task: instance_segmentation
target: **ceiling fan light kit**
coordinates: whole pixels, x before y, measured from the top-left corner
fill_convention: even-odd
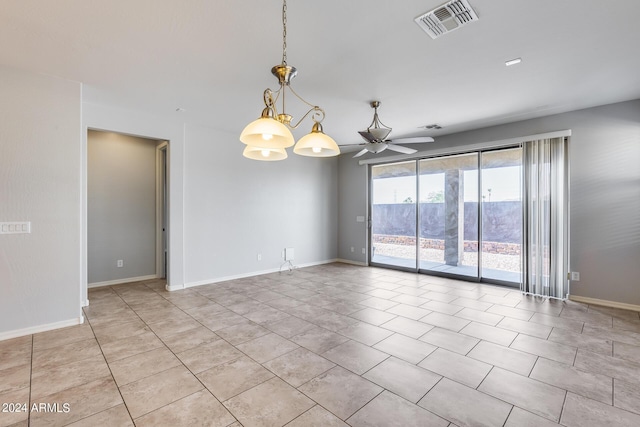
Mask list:
[[[242,155],[253,160],[270,161],[284,160],[288,157],[285,148],[295,145],[294,152],[299,155],[314,157],[326,157],[340,155],[340,149],[334,140],[323,132],[321,123],[325,117],[325,113],[323,109],[306,101],[293,90],[290,85],[291,81],[297,74],[297,68],[287,65],[286,47],[287,25],[287,7],[286,0],[284,0],[282,10],[283,34],[283,52],[281,64],[274,66],[271,71],[278,80],[280,88],[274,92],[269,88],[264,91],[263,98],[265,105],[260,118],[250,123],[245,127],[240,136],[240,141],[247,145]],[[287,90],[310,108],[296,123],[292,124],[293,117],[286,113],[285,94]],[[296,144],[290,129],[296,129],[306,117],[310,117],[314,124],[310,133],[303,137]],[[279,113],[276,105],[280,98],[282,107]]]

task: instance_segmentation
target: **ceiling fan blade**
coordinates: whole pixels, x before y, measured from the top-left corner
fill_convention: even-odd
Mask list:
[[[362,146],[367,144],[365,143],[350,143],[352,144],[346,143],[348,144],[340,144],[337,146],[342,147],[347,147]]]
[[[355,158],[359,157],[361,156],[368,152],[368,151],[366,148],[362,150],[352,157]]]
[[[434,142],[434,139],[431,137],[409,137],[407,138],[394,138],[388,141],[388,142],[397,143],[408,144],[417,143],[421,143]]]
[[[397,145],[391,144],[387,144],[387,149],[405,154],[412,154],[416,152],[417,152],[417,150]]]
[[[358,133],[362,136],[365,141],[370,142],[374,142],[376,139],[374,135],[368,132],[364,131],[358,131]]]

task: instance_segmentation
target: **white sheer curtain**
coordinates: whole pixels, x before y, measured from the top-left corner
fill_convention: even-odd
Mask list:
[[[567,149],[565,138],[552,138],[525,142],[523,147],[524,183],[523,232],[524,261],[522,291],[530,294],[565,299],[568,293],[567,267],[568,263],[568,219]]]

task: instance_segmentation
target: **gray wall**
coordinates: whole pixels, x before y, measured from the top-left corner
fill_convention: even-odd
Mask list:
[[[580,296],[640,305],[638,282],[640,275],[640,171],[640,100],[635,100],[466,132],[437,137],[436,142],[427,147],[434,150],[446,148],[454,151],[456,147],[567,129],[573,130],[569,146],[570,168],[570,269],[581,273],[581,282],[572,282],[571,293]],[[366,229],[355,228],[348,213],[365,211],[367,207],[366,192],[360,189],[366,180],[366,166],[359,166],[357,159],[351,159],[352,154],[344,154],[339,160],[340,186],[341,190],[339,256],[360,262],[360,256],[355,257],[344,249],[354,244],[365,244]]]
[[[366,263],[368,258],[366,254],[362,254],[362,248],[368,251],[367,219],[368,211],[368,171],[366,166],[358,166],[357,159],[352,158],[354,153],[341,155],[338,160],[338,175],[339,179],[338,190],[338,236],[337,247],[339,259],[360,263]],[[365,223],[357,222],[357,216],[365,216]],[[354,247],[354,252],[351,252],[351,247]]]
[[[238,135],[188,123],[186,128],[184,221],[185,233],[185,282],[187,286],[260,272],[277,270],[283,262],[281,252],[286,246],[295,248],[295,265],[311,264],[335,259],[337,243],[337,160],[333,158],[312,158],[295,155],[289,150],[289,159],[277,162],[263,162],[247,159],[242,156],[243,145],[238,140]]]
[[[108,132],[88,131],[88,179],[87,183],[88,199],[88,280],[90,284],[156,275],[156,147],[159,141]],[[124,260],[124,267],[118,268],[116,264],[116,260]]]
[[[0,339],[34,332],[45,329],[78,323],[81,319],[80,296],[81,188],[80,184],[81,162],[80,153],[81,87],[80,83],[20,71],[0,65],[0,217],[0,221],[31,221],[32,234],[16,234],[0,235]]]

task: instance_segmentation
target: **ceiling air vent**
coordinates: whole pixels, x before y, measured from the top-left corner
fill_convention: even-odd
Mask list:
[[[467,0],[452,0],[438,7],[415,18],[415,22],[434,40],[444,34],[459,28],[467,24],[478,20],[478,16],[469,4]]]

